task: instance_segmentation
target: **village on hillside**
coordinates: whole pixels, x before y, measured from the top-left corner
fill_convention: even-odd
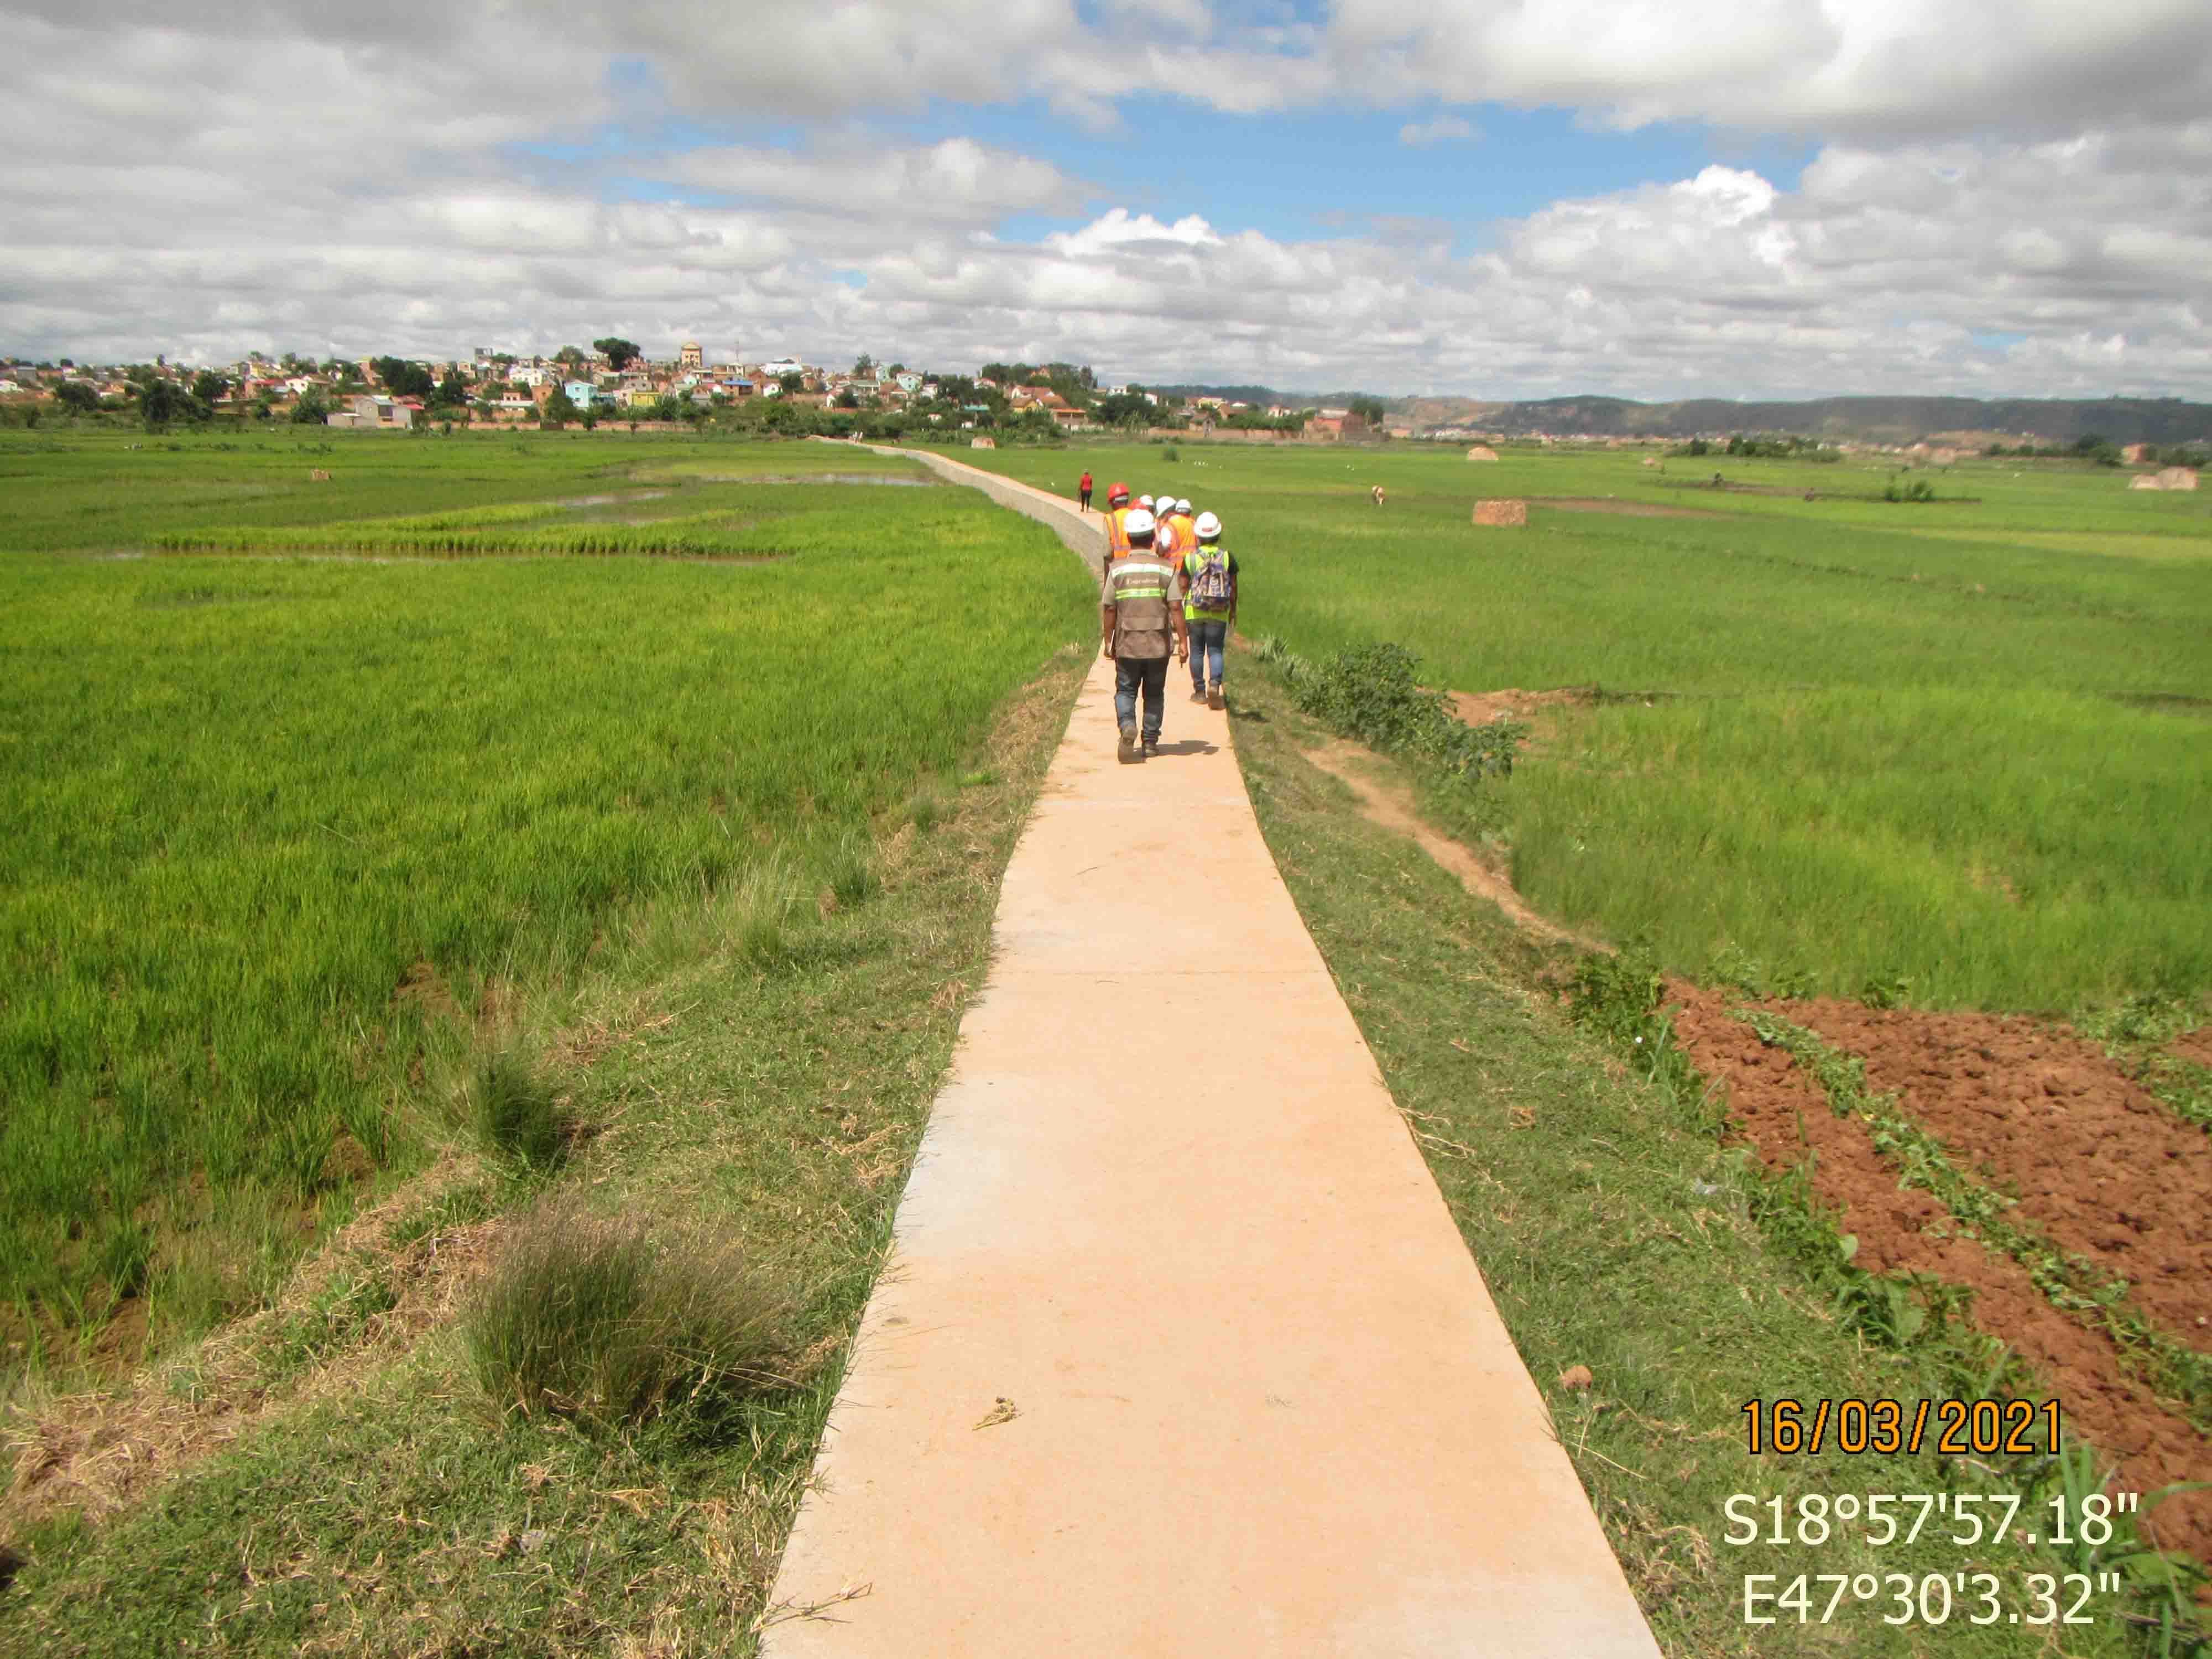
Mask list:
[[[611,337],[542,356],[477,346],[466,358],[335,357],[255,354],[214,367],[173,362],[101,364],[0,358],[0,426],[35,426],[46,420],[177,425],[285,422],[342,430],[409,431],[516,426],[651,430],[713,424],[744,430],[894,441],[929,432],[1035,441],[1076,433],[1195,437],[1264,444],[1426,441],[1467,446],[1469,460],[1494,459],[1496,445],[1642,450],[1698,457],[1891,458],[1899,467],[1944,467],[1969,456],[2063,457],[2139,470],[2135,488],[2193,489],[2212,435],[2165,444],[1971,428],[1877,438],[1803,431],[1767,422],[1778,407],[1701,406],[1697,430],[1660,420],[1665,406],[1614,405],[1601,413],[1616,428],[1627,411],[1642,409],[1652,429],[1592,429],[1589,411],[1571,400],[1534,404],[1349,395],[1340,404],[1242,398],[1196,389],[1100,384],[1089,366],[988,362],[971,374],[926,371],[862,355],[848,371],[798,359],[709,358],[699,341],[683,341],[672,357],[649,357],[634,343]]]
[[[873,434],[890,424],[976,432],[1061,432],[1115,429],[1218,430],[1327,441],[1367,437],[1379,429],[1382,408],[1264,406],[1209,395],[1170,396],[1131,385],[1099,386],[1089,368],[988,363],[970,375],[927,372],[862,356],[846,372],[798,359],[710,361],[698,341],[684,341],[670,358],[648,357],[629,342],[611,338],[538,356],[478,347],[466,358],[429,360],[386,356],[327,359],[258,354],[215,367],[185,366],[159,356],[151,365],[0,361],[0,409],[51,408],[55,414],[140,416],[153,425],[219,419],[300,422],[341,429],[410,430],[434,425],[670,425],[755,410],[754,419],[769,428],[816,423]]]

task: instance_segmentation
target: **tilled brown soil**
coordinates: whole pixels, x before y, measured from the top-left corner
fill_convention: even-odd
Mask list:
[[[1899,1092],[1905,1112],[1996,1188],[2019,1199],[2016,1214],[2059,1246],[2132,1283],[2134,1302],[2155,1322],[2187,1346],[2212,1352],[2212,1138],[2174,1114],[2088,1042],[2024,1018],[1874,1010],[1852,1003],[1823,1000],[1791,1005],[1785,1012],[1836,1047],[1864,1057],[1870,1087]]]
[[[2118,1462],[2124,1488],[2147,1492],[2175,1482],[2212,1479],[2212,1443],[2123,1371],[2118,1352],[2109,1338],[2057,1310],[2017,1264],[1972,1240],[1942,1236],[1948,1213],[1927,1193],[1899,1191],[1895,1173],[1875,1150],[1861,1120],[1834,1117],[1819,1085],[1782,1050],[1765,1048],[1747,1024],[1729,1015],[1742,999],[1670,981],[1667,993],[1678,1040],[1702,1075],[1723,1091],[1731,1122],[1770,1171],[1779,1173],[1814,1162],[1814,1185],[1821,1202],[1840,1211],[1839,1225],[1859,1240],[1856,1263],[1876,1273],[1925,1273],[1972,1290],[1974,1325],[2005,1341],[2033,1367],[2082,1436]],[[2157,1542],[2212,1562],[2212,1492],[2169,1499],[2144,1525]],[[1785,1012],[1839,1045],[1864,1053],[1838,1034],[1851,1026],[1838,1013],[1829,1030],[1810,1016],[1843,1005],[1802,1005]],[[1885,1073],[1917,1050],[1900,1031],[1882,1031]],[[2113,1202],[2135,1194],[2107,1175],[2104,1188]],[[1979,1147],[1954,1141],[1971,1165]],[[1869,1079],[1885,1088],[1875,1064],[1869,1054]],[[1905,1013],[1898,1023],[1952,1018]],[[1999,1063],[1981,1060],[1974,1054],[1986,1077]],[[1850,1006],[1857,1014],[1880,1018],[1880,1013]],[[2045,1033],[2038,1048],[2062,1041]],[[2051,1191],[2070,1190],[2054,1176]]]
[[[2174,1039],[2169,1048],[2175,1057],[2212,1068],[2212,1026],[2206,1026],[2191,1032],[2185,1033]]]

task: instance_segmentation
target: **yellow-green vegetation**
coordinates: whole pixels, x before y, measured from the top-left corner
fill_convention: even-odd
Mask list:
[[[969,991],[982,982],[1000,879],[1090,655],[1068,648],[1002,705],[939,790],[932,829],[884,819],[862,863],[854,842],[832,842],[816,869],[763,862],[709,897],[679,890],[621,913],[573,976],[515,999],[506,1033],[513,1091],[545,1088],[564,1125],[557,1155],[544,1167],[473,1149],[469,1134],[302,1261],[270,1307],[184,1346],[135,1384],[64,1396],[27,1389],[0,1423],[27,1475],[0,1498],[0,1542],[21,1566],[0,1601],[0,1654],[130,1658],[196,1641],[228,1654],[752,1653],[773,1573]]]
[[[70,1364],[80,1336],[134,1352],[264,1302],[301,1249],[471,1127],[467,1081],[521,1004],[577,979],[629,917],[685,907],[726,920],[755,963],[781,961],[822,890],[858,896],[905,800],[956,767],[1007,695],[1093,623],[1084,576],[1053,536],[961,489],[732,480],[871,473],[913,479],[915,468],[808,447],[547,437],[536,439],[13,443],[0,449],[12,507],[0,582],[0,1307],[8,1371]],[[548,556],[612,512],[790,556],[763,563]],[[404,507],[410,535],[478,537],[477,557],[428,562],[314,556],[111,556],[179,536],[219,544],[392,550],[370,514]]]
[[[1923,1006],[2064,1010],[2154,989],[2190,996],[2212,990],[2212,872],[2201,830],[2212,810],[2212,495],[2135,492],[2109,467],[1998,459],[1909,474],[1934,500],[1885,501],[1897,461],[1859,456],[1832,463],[1670,456],[1663,473],[1633,454],[1507,448],[1494,465],[1428,447],[1270,449],[1182,442],[1174,460],[1153,446],[984,453],[967,459],[1066,492],[1083,469],[1146,494],[1169,489],[1220,514],[1247,578],[1240,622],[1248,638],[1274,633],[1310,662],[1387,641],[1414,651],[1431,684],[1463,691],[1581,688],[1580,702],[1545,711],[1539,738],[1512,776],[1439,813],[1509,847],[1516,884],[1547,915],[1620,939],[1647,935],[1671,968],[1697,975],[1722,955],[1748,955],[1812,989],[1850,995],[1877,979]],[[1477,497],[1529,500],[1525,530],[1471,526]]]

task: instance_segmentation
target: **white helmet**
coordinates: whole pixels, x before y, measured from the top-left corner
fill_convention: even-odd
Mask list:
[[[1192,508],[1192,504],[1188,499],[1178,499],[1175,505],[1175,509],[1177,514],[1186,515],[1190,514]]]
[[[1126,534],[1133,538],[1140,534],[1150,534],[1156,530],[1156,521],[1152,513],[1141,507],[1128,511],[1125,517],[1123,528]]]
[[[1172,511],[1175,504],[1175,498],[1170,493],[1156,498],[1156,510],[1165,511]]]
[[[1195,535],[1202,541],[1218,540],[1222,530],[1220,520],[1213,512],[1208,511],[1199,515],[1194,526]]]
[[[1149,512],[1154,504],[1154,497],[1147,494],[1139,496],[1139,507]]]

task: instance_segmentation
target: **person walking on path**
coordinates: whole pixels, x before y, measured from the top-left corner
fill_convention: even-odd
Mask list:
[[[1129,513],[1129,489],[1126,483],[1117,481],[1109,484],[1108,491],[1108,509],[1104,524],[1105,550],[1102,561],[1101,574],[1103,582],[1115,560],[1128,551],[1126,521]]]
[[[1218,544],[1223,528],[1217,515],[1210,511],[1198,515],[1194,528],[1195,544],[1181,559],[1179,574],[1194,701],[1218,709],[1224,707],[1224,648],[1228,631],[1236,617],[1237,604],[1237,564],[1234,555]]]
[[[1167,662],[1171,650],[1179,659],[1187,654],[1184,618],[1176,603],[1176,572],[1153,553],[1154,524],[1152,514],[1140,509],[1129,514],[1125,526],[1131,545],[1127,556],[1109,561],[1102,588],[1102,625],[1103,653],[1116,664],[1115,710],[1120,735],[1118,758],[1123,764],[1140,762],[1157,753],[1164,720]],[[1137,718],[1139,692],[1143,706],[1141,735]]]
[[[1093,488],[1092,474],[1087,470],[1081,474],[1079,483],[1079,509],[1085,514],[1089,513]]]

